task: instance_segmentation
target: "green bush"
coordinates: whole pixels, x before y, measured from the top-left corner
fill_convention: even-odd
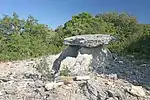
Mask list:
[[[0,31],[0,59],[1,61],[8,60],[15,60],[22,59],[33,58],[45,55],[51,54],[55,54],[60,52],[62,48],[62,46],[58,46],[54,44],[55,40],[53,38],[56,33],[57,32],[55,32],[47,27],[46,25],[40,24],[37,21],[34,17],[30,16],[25,20],[21,20],[15,12],[12,17],[6,16],[3,17],[0,21],[0,26],[1,24]],[[52,40],[54,41],[51,41]]]
[[[18,15],[15,13],[13,13],[12,17],[6,15],[1,19],[0,20],[0,61],[15,60],[22,59],[33,58],[50,54],[54,54],[58,53],[65,47],[63,44],[63,39],[66,37],[77,35],[88,34],[110,34],[116,36],[118,40],[117,42],[108,45],[108,47],[112,52],[125,55],[128,54],[133,54],[138,56],[136,57],[144,56],[145,58],[149,57],[150,53],[150,47],[149,43],[150,39],[150,25],[148,24],[141,24],[137,21],[135,16],[132,16],[126,13],[104,13],[98,14],[94,16],[86,12],[73,16],[71,20],[67,21],[63,26],[60,26],[54,31],[51,29],[46,25],[38,23],[38,22],[33,16],[29,16],[26,20],[22,19],[20,19]]]
[[[63,66],[62,70],[60,71],[60,75],[63,76],[69,76],[70,75],[70,71],[67,66]]]

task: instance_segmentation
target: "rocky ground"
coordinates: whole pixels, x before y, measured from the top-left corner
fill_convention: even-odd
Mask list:
[[[43,72],[38,70],[37,69],[36,65],[43,66],[47,66],[45,65],[39,65],[39,59],[10,62],[1,63],[0,66],[0,100],[150,100],[150,93],[149,89],[150,85],[150,65],[148,62],[140,61],[135,60],[132,56],[131,56],[127,58],[114,56],[113,60],[109,65],[105,67],[105,69],[103,73],[99,74],[95,72],[89,72],[87,75],[91,78],[87,80],[73,80],[71,76],[65,77],[59,77],[57,80],[57,83],[51,81],[50,82],[50,78],[43,74]],[[46,59],[46,63],[47,61],[50,66],[53,62],[53,61],[59,56],[48,56]],[[56,84],[60,82],[59,86],[55,86],[51,87],[53,83],[54,84]],[[48,70],[50,69],[43,68],[43,69]],[[80,60],[83,62],[85,63],[85,59],[84,61]],[[71,63],[66,63],[69,64]]]

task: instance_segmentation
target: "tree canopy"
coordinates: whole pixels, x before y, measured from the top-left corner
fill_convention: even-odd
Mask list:
[[[32,16],[30,14],[27,19],[22,19],[15,13],[12,14],[12,16],[4,15],[0,20],[0,60],[11,60],[24,59],[28,58],[41,56],[49,54],[54,54],[60,52],[64,47],[63,43],[63,39],[66,37],[85,34],[110,34],[116,36],[118,39],[118,41],[108,46],[112,52],[119,53],[132,53],[141,54],[150,55],[150,47],[149,43],[150,39],[150,25],[148,24],[142,24],[138,23],[136,17],[126,13],[112,13],[114,12],[106,13],[101,13],[94,16],[89,13],[85,12],[72,16],[72,19],[61,25],[54,30],[50,29],[47,25],[41,24]]]
[[[36,57],[48,54],[58,53],[60,48],[56,46],[52,43],[50,38],[55,34],[55,32],[47,26],[43,24],[39,24],[37,20],[32,16],[29,16],[26,20],[22,19],[20,19],[18,15],[15,13],[13,13],[12,17],[5,15],[0,21],[0,60],[10,60],[23,59],[32,57]]]

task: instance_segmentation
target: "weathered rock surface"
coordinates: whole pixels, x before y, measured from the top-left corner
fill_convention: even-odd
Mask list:
[[[47,83],[45,86],[46,91],[47,90],[51,90],[56,88],[64,84],[63,82],[56,82],[58,83],[54,82],[50,82],[52,83]]]
[[[146,96],[144,89],[143,90],[142,86],[137,86],[131,85],[131,87],[127,87],[127,91],[133,95],[137,96],[142,97]]]
[[[3,63],[0,64],[0,76],[2,80],[0,82],[0,100],[150,100],[150,92],[146,90],[144,89],[146,88],[136,85],[134,85],[124,80],[125,78],[126,73],[123,78],[124,79],[119,79],[123,77],[123,73],[119,75],[119,70],[121,66],[123,71],[129,70],[129,71],[133,68],[135,68],[134,65],[130,65],[131,60],[127,62],[127,58],[126,60],[122,58],[117,58],[112,65],[112,69],[106,69],[106,72],[114,70],[118,70],[118,73],[104,74],[93,74],[89,72],[90,79],[87,81],[74,81],[64,77],[63,80],[65,80],[65,84],[55,88],[55,89],[50,90],[45,88],[46,84],[51,83],[51,81],[46,81],[42,79],[42,74],[37,71],[34,66],[35,65],[39,63],[38,61],[22,61]],[[142,72],[142,68],[148,70],[149,67],[143,66],[143,64],[138,66],[135,64],[136,68],[138,67],[137,72],[142,74],[142,76],[147,75],[149,74],[147,74]],[[129,77],[127,76],[126,78],[131,78],[132,81],[133,77],[138,77],[134,80],[138,79],[139,81],[140,77],[138,74],[133,75]],[[56,59],[57,58],[53,56],[49,56],[48,58],[47,56],[47,62],[52,59]],[[147,80],[145,81],[146,83],[149,79],[145,77]],[[119,64],[121,60],[123,63]],[[83,57],[87,58],[87,56],[83,56]],[[75,66],[79,68],[81,67],[79,66]],[[135,87],[141,87],[139,88],[133,88]],[[113,67],[116,66],[116,69]],[[142,81],[143,81],[144,84],[144,78]],[[81,57],[82,59],[81,55],[78,57]],[[67,63],[70,64],[70,62]],[[74,69],[69,69],[72,70]]]
[[[97,34],[91,35],[93,34],[89,35],[79,35],[71,37],[65,38],[64,40],[64,44],[69,45],[79,46],[84,47],[91,47],[89,48],[93,47],[96,47],[101,45],[108,44],[110,41],[115,39],[113,36],[104,34]]]
[[[78,76],[77,75],[78,79],[74,81],[71,79],[67,77],[61,77],[61,82],[57,82],[57,84],[54,83],[49,81],[43,81],[41,78],[41,73],[38,72],[33,70],[35,68],[30,68],[21,67],[23,68],[16,66],[17,67],[12,67],[10,68],[11,65],[0,64],[1,65],[5,65],[0,67],[1,68],[0,73],[2,69],[2,68],[6,67],[5,73],[3,79],[5,78],[10,80],[6,81],[1,81],[0,84],[0,100],[150,100],[149,95],[150,95],[148,91],[143,88],[133,88],[133,85],[134,87],[138,87],[140,86],[135,86],[128,82],[124,80],[116,78],[115,77],[114,79],[115,75],[110,76],[112,75],[97,74],[89,73],[89,76],[82,77]],[[7,75],[12,69],[14,70],[18,69],[17,71],[13,71],[11,75]],[[20,64],[14,62],[12,65],[18,65]],[[27,74],[26,72],[27,70],[24,70],[28,68],[28,72]],[[67,81],[70,83],[65,83]],[[15,77],[16,78],[11,78],[11,77]],[[128,87],[128,92],[127,90]]]
[[[83,35],[75,36],[67,38],[64,39],[64,43],[70,46],[64,50],[60,55],[54,62],[53,67],[52,65],[52,69],[54,73],[54,74],[58,73],[60,68],[63,61],[64,60],[68,57],[78,58],[76,62],[72,62],[72,64],[69,64],[70,68],[74,68],[74,71],[78,72],[73,74],[75,75],[79,75],[87,73],[89,69],[90,69],[97,72],[102,73],[104,72],[104,68],[106,63],[108,62],[107,60],[111,58],[111,55],[109,51],[105,46],[107,44],[112,40],[114,39],[114,37],[109,35],[100,34],[97,34],[93,35]],[[88,60],[89,63],[84,63],[82,62],[84,67],[80,67],[81,64],[79,64],[83,59],[80,58],[85,55],[89,56],[90,57],[86,57],[88,58],[83,60]],[[91,68],[87,68],[87,66],[91,66]],[[72,66],[71,67],[70,65],[74,65]],[[77,69],[78,67],[79,69],[79,70]],[[79,56],[81,57],[78,57]],[[83,73],[84,72],[86,73]]]

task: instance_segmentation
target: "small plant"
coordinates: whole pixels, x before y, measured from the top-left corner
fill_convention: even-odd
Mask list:
[[[71,72],[67,66],[63,66],[62,70],[60,71],[60,75],[63,76],[70,76],[70,72]]]
[[[49,65],[46,61],[46,58],[44,56],[42,60],[40,60],[39,65],[38,63],[35,67],[40,73],[45,74],[49,74],[50,72]]]
[[[43,57],[37,65],[35,66],[36,70],[42,74],[41,79],[44,80],[53,81],[54,79],[52,78],[54,78],[52,74],[51,73],[51,68],[50,70],[49,65],[46,60],[46,57]]]

